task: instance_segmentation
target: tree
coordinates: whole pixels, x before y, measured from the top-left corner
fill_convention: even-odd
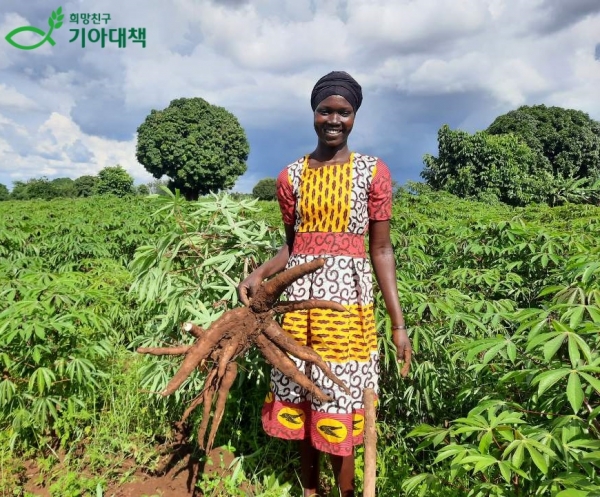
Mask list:
[[[95,194],[97,184],[99,180],[98,177],[90,175],[86,175],[79,177],[74,180],[74,186],[76,193],[77,197],[89,197]]]
[[[63,178],[57,178],[52,180],[51,184],[55,187],[58,197],[73,197],[77,196],[77,193],[74,182],[71,178],[65,177]]]
[[[59,195],[59,191],[55,185],[45,177],[35,178],[30,179],[26,182],[20,181],[16,181],[13,183],[13,187],[10,198],[16,200],[42,199],[47,200],[58,197]]]
[[[148,186],[144,184],[139,184],[136,189],[136,193],[139,195],[143,195],[145,196],[150,194],[150,190]]]
[[[259,181],[253,188],[253,195],[257,198],[261,200],[274,200],[277,198],[276,189],[276,178],[264,178]]]
[[[96,186],[96,192],[99,194],[109,194],[121,197],[134,193],[133,186],[133,177],[119,165],[103,168],[98,174],[98,182]]]
[[[534,106],[523,106],[496,118],[486,131],[494,135],[513,133],[521,137],[534,151],[538,153],[550,164],[554,176],[563,179],[572,178],[577,179],[588,178],[592,181],[600,176],[600,122],[592,120],[589,115],[581,111],[556,107],[547,107],[543,104]]]
[[[10,193],[8,189],[4,184],[0,184],[0,201],[4,201],[9,200],[10,196]]]
[[[180,189],[188,200],[197,199],[199,195],[231,188],[238,177],[246,171],[246,162],[249,152],[249,145],[244,131],[235,116],[222,107],[212,105],[200,98],[183,98],[172,101],[168,107],[161,111],[152,110],[137,130],[138,134],[136,158],[156,178],[160,178],[164,175],[170,178],[169,187]]]
[[[487,201],[498,200],[513,205],[522,205],[532,202],[546,202],[553,179],[549,164],[520,138],[514,135],[491,135],[485,132],[478,132],[472,135],[460,130],[452,130],[445,124],[438,133],[439,156],[435,157],[428,154],[424,157],[425,167],[421,175],[433,189],[442,189],[461,197],[472,197]]]
[[[15,181],[14,180],[10,198],[13,200],[24,200],[28,199],[27,184],[23,181]]]

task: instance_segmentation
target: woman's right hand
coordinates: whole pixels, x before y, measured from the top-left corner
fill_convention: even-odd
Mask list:
[[[254,295],[256,290],[261,284],[263,279],[261,275],[258,271],[254,271],[238,285],[237,289],[238,291],[239,300],[246,306],[250,305],[249,299]]]

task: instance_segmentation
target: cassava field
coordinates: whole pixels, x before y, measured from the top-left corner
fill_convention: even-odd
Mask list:
[[[235,289],[242,276],[275,252],[283,241],[277,205],[228,196],[208,197],[193,203],[168,195],[153,198],[96,198],[76,200],[0,202],[0,495],[5,496],[123,496],[218,495],[300,496],[296,445],[266,437],[260,426],[260,408],[268,387],[268,366],[254,348],[241,359],[215,443],[221,457],[208,458],[197,447],[196,435],[202,412],[191,414],[190,445],[180,445],[171,428],[203,385],[203,372],[194,373],[172,397],[157,396],[178,368],[181,358],[141,356],[136,348],[189,344],[195,339],[180,330],[186,320],[205,327],[238,303]],[[600,207],[587,206],[513,208],[471,202],[423,190],[418,194],[400,191],[395,202],[392,237],[396,256],[398,285],[415,352],[411,375],[401,380],[382,303],[377,301],[382,363],[382,388],[378,419],[378,496],[527,496],[588,497],[600,495],[600,339]],[[362,482],[362,447],[357,453],[357,481]],[[324,460],[323,487],[334,488]]]

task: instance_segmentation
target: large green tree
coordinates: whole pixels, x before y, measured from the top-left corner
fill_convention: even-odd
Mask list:
[[[545,201],[548,188],[552,181],[552,175],[546,163],[520,138],[514,135],[504,135],[494,136],[484,132],[478,132],[472,135],[460,130],[452,130],[445,124],[438,132],[439,153],[437,158],[428,154],[424,157],[425,167],[421,174],[428,184],[436,189],[442,189],[459,196],[490,200],[495,199],[513,205],[522,205],[534,201]]]
[[[59,191],[56,185],[45,177],[35,178],[30,179],[25,182],[21,181],[15,181],[13,184],[13,188],[11,194],[11,199],[18,200],[40,199],[49,200],[59,196]]]
[[[76,196],[81,197],[90,197],[96,193],[96,188],[98,181],[98,177],[91,175],[86,175],[78,177],[74,181],[74,187],[76,192]]]
[[[96,192],[99,194],[109,194],[121,197],[134,193],[133,185],[134,181],[133,177],[124,169],[119,165],[103,168],[98,174],[98,181],[96,187]]]
[[[255,197],[261,200],[275,200],[277,196],[276,187],[276,178],[265,178],[258,181],[258,182],[254,187],[252,192]]]
[[[238,177],[246,171],[246,163],[249,153],[249,145],[244,131],[236,117],[224,108],[212,105],[201,98],[182,98],[172,101],[168,107],[162,111],[152,110],[143,123],[138,127],[137,152],[137,160],[156,178],[160,178],[164,175],[170,178],[170,187],[179,188],[188,200],[197,199],[199,195],[215,192],[232,187]]]
[[[0,201],[4,201],[9,200],[10,196],[10,193],[8,189],[5,184],[0,184]]]
[[[27,187],[27,183],[23,181],[17,181],[19,180],[13,182],[13,187],[12,187],[10,199],[13,200],[24,200],[28,199]]]
[[[77,196],[77,192],[73,179],[66,177],[61,178],[56,178],[51,181],[51,183],[55,188],[57,192],[57,196],[62,197],[73,197]]]
[[[582,111],[557,107],[548,107],[544,105],[520,107],[496,118],[486,131],[495,135],[511,133],[521,137],[531,148],[542,156],[550,165],[555,177],[564,179],[569,178],[579,179],[588,178],[592,181],[600,176],[600,122],[594,120]]]

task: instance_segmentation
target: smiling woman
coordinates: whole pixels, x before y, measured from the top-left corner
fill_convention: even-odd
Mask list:
[[[379,362],[373,306],[372,265],[393,325],[393,337],[399,361],[404,361],[403,375],[407,375],[411,357],[411,349],[397,292],[395,264],[390,235],[392,192],[390,173],[385,163],[378,158],[350,151],[347,142],[362,100],[361,86],[346,72],[332,72],[320,79],[314,87],[311,98],[317,142],[315,150],[282,169],[277,181],[277,193],[286,233],[286,243],[276,256],[262,265],[239,285],[240,300],[247,305],[264,279],[282,270],[320,258],[327,259],[323,267],[291,284],[286,291],[289,300],[323,299],[341,304],[346,312],[319,309],[301,310],[286,313],[281,327],[300,344],[308,346],[317,352],[334,373],[349,388],[347,392],[327,379],[318,368],[311,368],[306,362],[294,359],[298,368],[335,400],[325,402],[320,401],[276,368],[272,370],[270,391],[263,406],[262,419],[264,430],[272,436],[301,441],[302,482],[305,496],[318,495],[320,452],[329,452],[336,481],[342,497],[354,496],[354,446],[363,443],[364,415],[363,392],[368,389],[378,390]],[[368,230],[370,261],[365,249],[365,235]]]

